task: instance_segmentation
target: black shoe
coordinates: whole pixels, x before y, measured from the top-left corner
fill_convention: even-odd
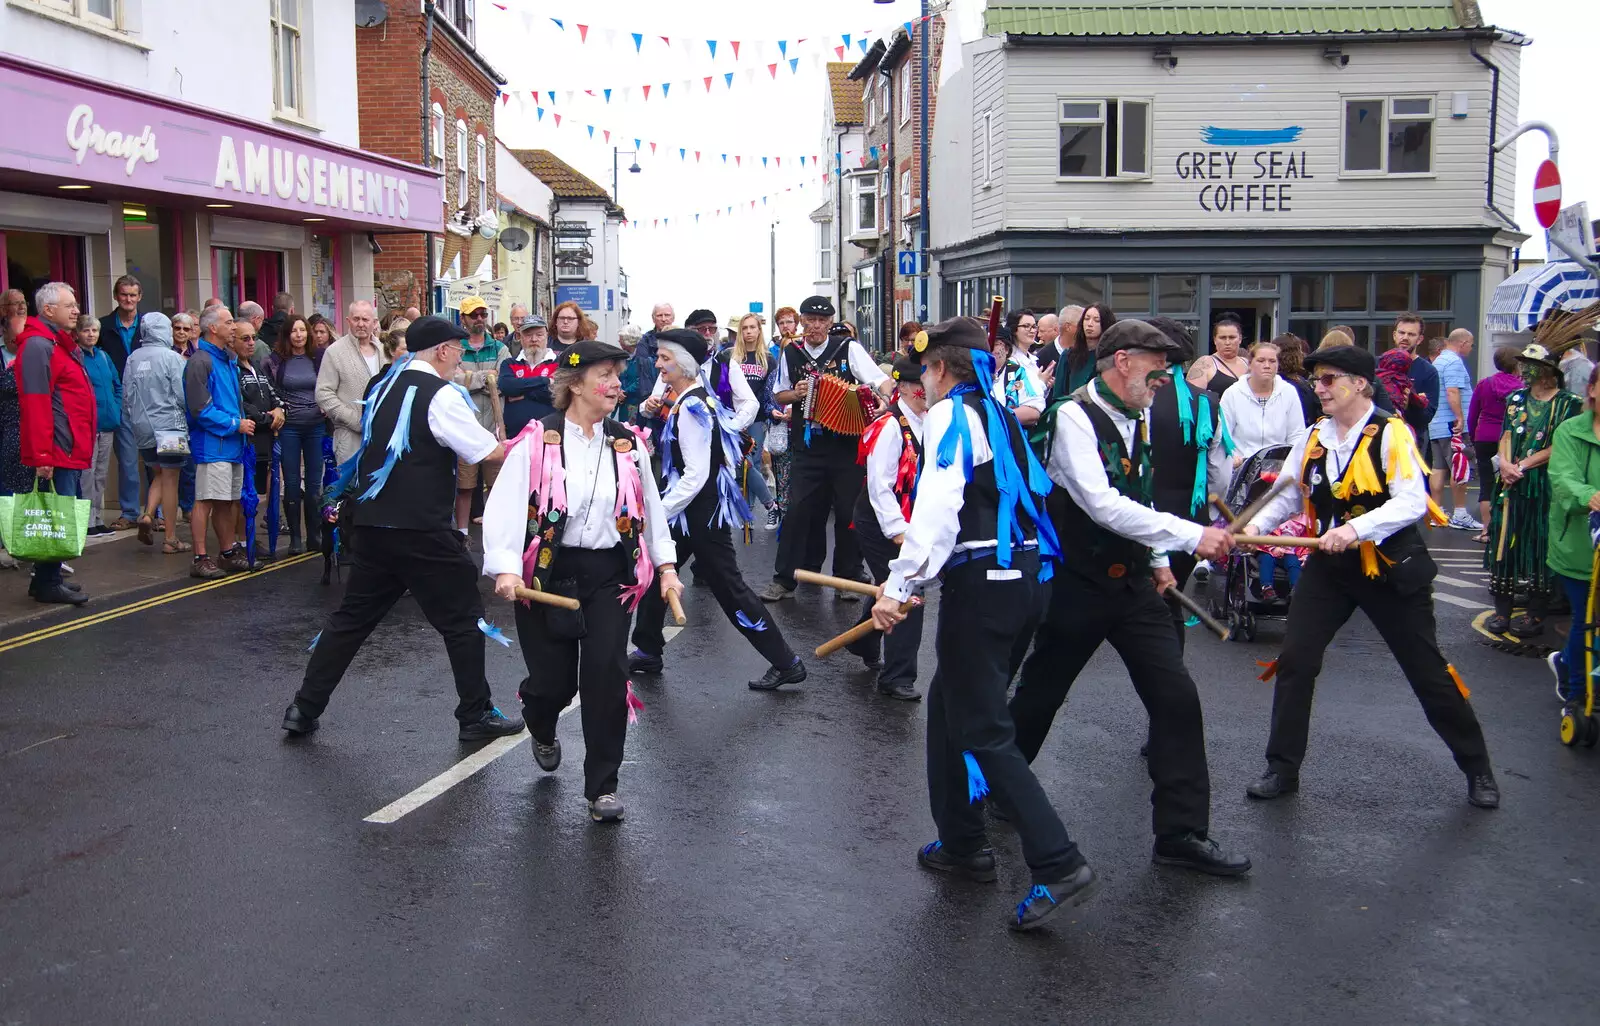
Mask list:
[[[1159,837],[1155,841],[1152,859],[1153,863],[1191,869],[1217,876],[1239,876],[1248,872],[1252,866],[1250,860],[1244,856],[1228,855],[1216,842],[1201,834],[1191,832],[1183,835]]]
[[[636,649],[630,653],[628,667],[630,673],[635,673],[656,675],[663,673],[664,663],[660,655],[653,656]]]
[[[522,718],[508,718],[496,708],[492,707],[475,722],[461,725],[458,736],[459,740],[466,742],[479,741],[518,734],[525,728]]]
[[[1515,618],[1510,621],[1506,630],[1512,636],[1523,640],[1539,637],[1544,633],[1544,617],[1526,614]]]
[[[1148,759],[1149,749],[1149,742],[1147,741],[1141,745],[1139,751],[1139,756],[1142,758]]]
[[[115,533],[113,528],[107,525],[97,525],[99,526],[89,528],[86,533],[90,536],[100,536]]]
[[[922,868],[977,882],[994,882],[997,878],[995,857],[992,848],[984,847],[969,855],[955,855],[944,849],[941,842],[936,840],[922,847],[918,852],[917,861]]]
[[[55,604],[64,604],[80,606],[88,602],[88,596],[80,590],[70,586],[63,582],[59,582],[51,585],[30,589],[30,594],[37,602]]]
[[[896,684],[879,684],[877,690],[884,696],[904,701],[919,701],[922,696],[912,685],[903,682]]]
[[[862,656],[863,665],[864,669],[874,672],[880,672],[884,666],[884,662],[877,654],[867,656]]]
[[[79,593],[83,590],[81,586],[64,578],[57,583],[57,586],[69,592]],[[31,582],[29,592],[30,596],[34,596],[38,588]]]
[[[319,725],[318,718],[310,715],[300,708],[297,703],[292,703],[285,712],[282,724],[282,729],[296,736],[308,735],[318,729]]]
[[[1500,803],[1500,794],[1496,780],[1491,771],[1468,776],[1468,802],[1476,807],[1489,809],[1498,808]]]
[[[1062,881],[1046,884],[1035,884],[1025,898],[1017,905],[1015,915],[1007,922],[1010,928],[1017,931],[1027,931],[1035,928],[1060,909],[1076,907],[1092,897],[1099,890],[1099,879],[1088,865],[1083,865]]]
[[[1247,786],[1247,795],[1251,798],[1261,800],[1270,800],[1298,791],[1298,778],[1285,776],[1275,771],[1268,771],[1255,783]]]
[[[536,763],[544,772],[554,772],[561,764],[562,751],[559,739],[555,739],[548,745],[540,742],[536,739],[532,739],[533,752]]]
[[[808,677],[804,663],[797,658],[793,664],[787,668],[771,667],[761,679],[748,682],[748,687],[753,690],[775,690],[784,685],[802,682]]]
[[[1488,633],[1502,635],[1508,632],[1511,621],[1508,616],[1496,613],[1484,622],[1483,627]]]

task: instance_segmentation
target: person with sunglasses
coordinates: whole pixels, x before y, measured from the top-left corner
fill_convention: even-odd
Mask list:
[[[1388,647],[1424,709],[1429,723],[1446,743],[1467,780],[1467,801],[1481,808],[1496,808],[1501,800],[1481,728],[1468,699],[1468,690],[1439,647],[1431,583],[1438,572],[1417,525],[1425,514],[1446,522],[1428,496],[1427,473],[1410,429],[1400,418],[1377,411],[1371,399],[1377,370],[1375,358],[1363,348],[1320,349],[1306,359],[1325,416],[1304,431],[1281,470],[1276,494],[1252,519],[1245,533],[1265,536],[1309,505],[1319,536],[1301,574],[1289,612],[1283,649],[1264,679],[1276,678],[1264,776],[1246,789],[1251,799],[1272,800],[1297,791],[1308,739],[1313,693],[1329,645],[1357,608],[1365,612]]]

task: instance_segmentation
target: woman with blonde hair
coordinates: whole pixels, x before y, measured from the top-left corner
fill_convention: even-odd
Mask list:
[[[772,386],[777,364],[771,359],[762,321],[757,314],[748,313],[737,320],[735,340],[713,358],[712,381],[714,391],[727,410],[736,408],[730,376],[734,372],[742,373],[759,405],[759,411],[741,439],[747,457],[743,484],[746,493],[766,510],[765,528],[770,531],[778,529],[779,512],[764,470],[751,465],[757,461],[757,454],[764,454],[769,423],[768,418],[773,406]]]
[[[570,300],[558,304],[554,309],[550,322],[551,326],[550,348],[558,356],[577,341],[592,340],[597,337],[598,327],[588,319],[576,302]]]

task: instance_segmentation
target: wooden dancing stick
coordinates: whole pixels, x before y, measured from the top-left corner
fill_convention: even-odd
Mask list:
[[[1502,520],[1497,546],[1496,559],[1502,561],[1505,557],[1508,535],[1511,493],[1508,487],[1503,489],[1501,501],[1502,508],[1501,512]]]
[[[516,599],[577,611],[582,607],[579,599],[551,594],[547,592],[521,587],[515,589]]]
[[[1246,546],[1275,547],[1320,549],[1320,537],[1312,537],[1235,534],[1233,540],[1237,545]]]
[[[1212,617],[1194,600],[1181,591],[1178,587],[1174,586],[1166,590],[1163,594],[1171,597],[1188,612],[1195,617],[1206,627],[1217,635],[1220,640],[1227,641],[1231,635],[1231,631]]]
[[[1208,496],[1208,501],[1217,508],[1230,523],[1236,520],[1236,516],[1229,508],[1219,495],[1213,494]]]
[[[864,582],[825,575],[805,570],[794,570],[794,576],[797,581],[822,586],[829,586],[841,591],[851,592],[876,598],[878,594],[878,587]]]
[[[677,591],[667,591],[667,602],[677,626],[683,626],[686,622],[686,616],[680,602]]]
[[[1228,526],[1228,532],[1237,534],[1243,529],[1248,526],[1252,518],[1280,491],[1293,480],[1286,475],[1281,475],[1274,483],[1271,488],[1254,502],[1249,505],[1237,516],[1232,519]]]
[[[824,658],[866,637],[878,629],[874,621],[870,617],[849,630],[819,645],[814,651],[815,657]],[[901,603],[900,610],[902,615],[907,614],[915,605],[911,602]],[[805,571],[797,571],[797,579],[799,573]]]

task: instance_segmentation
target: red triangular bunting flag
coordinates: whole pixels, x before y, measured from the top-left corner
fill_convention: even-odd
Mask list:
[[[553,113],[554,120],[557,127],[561,126],[560,125],[561,119],[561,114],[557,113]]]
[[[539,91],[534,89],[531,93],[531,98],[536,105],[538,101]]]
[[[588,29],[588,26],[583,24],[578,24],[577,27],[580,32],[580,42],[586,42],[586,38]]]
[[[500,95],[500,101],[503,105],[507,103],[510,98],[510,94],[506,92],[502,92]]]
[[[660,36],[664,43],[669,46],[671,45],[669,37],[665,36]]]
[[[768,65],[768,69],[771,77],[775,79],[778,65],[775,63]]]
[[[740,41],[734,40],[730,42],[736,62],[739,58],[739,53]]]
[[[653,141],[649,143],[652,156],[656,154],[656,148],[657,144]]]
[[[643,91],[644,99],[648,100],[649,95],[651,87],[648,83],[642,86]]]
[[[610,134],[609,130],[603,130],[604,134],[605,143],[609,143]]]
[[[781,156],[775,158],[776,164],[779,167],[781,167]]]
[[[735,158],[736,162],[736,166],[742,166],[742,157],[736,154]]]
[[[695,151],[697,163],[699,163],[701,159],[701,151]]]
[[[706,76],[703,80],[706,91],[710,92],[713,79],[713,76]]]
[[[844,53],[845,48],[842,46],[836,46],[834,51],[838,60],[843,61]]]

